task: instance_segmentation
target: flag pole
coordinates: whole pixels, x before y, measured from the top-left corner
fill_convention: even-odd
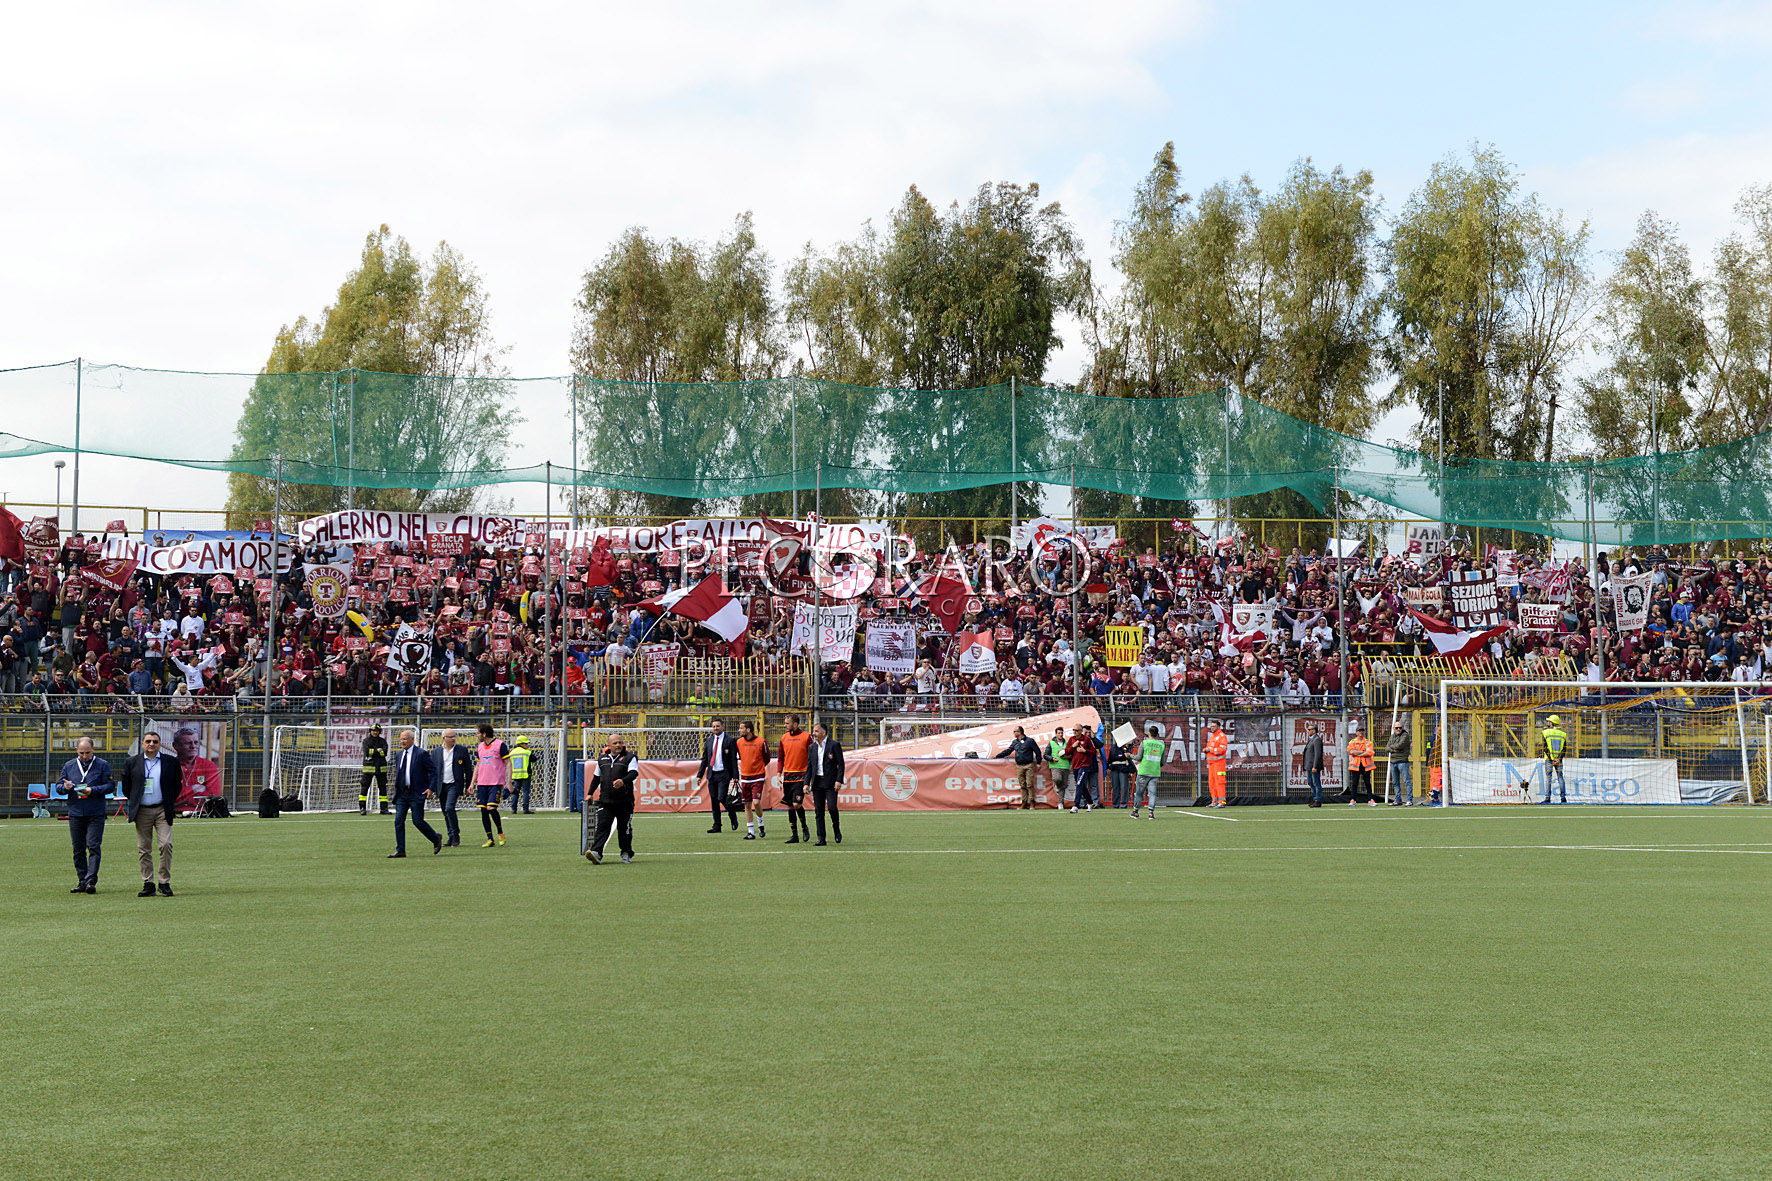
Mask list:
[[[1339,494],[1339,465],[1332,468],[1332,491],[1335,525],[1335,536],[1332,540],[1335,562],[1337,597],[1336,625],[1338,640],[1340,678],[1338,734],[1342,745],[1343,757],[1343,770],[1345,775],[1345,752],[1347,739],[1348,653],[1347,639],[1348,633],[1346,591],[1342,557],[1340,553],[1341,509]]]
[[[1080,615],[1077,594],[1079,574],[1075,563],[1078,550],[1076,484],[1075,464],[1071,463],[1070,472],[1071,479],[1070,496],[1071,534],[1073,560],[1071,598],[1071,611],[1073,626],[1073,660],[1072,664],[1073,696],[1073,708],[1080,706],[1080,683],[1081,663],[1080,640]]]
[[[263,770],[263,782],[266,787],[271,785],[272,734],[271,711],[272,686],[274,678],[278,595],[278,568],[280,564],[280,517],[281,507],[282,459],[280,455],[276,460],[276,473],[274,487],[274,508],[271,526],[273,548],[270,575],[271,584],[267,617],[267,643],[265,655],[266,666],[264,684],[262,748]]]

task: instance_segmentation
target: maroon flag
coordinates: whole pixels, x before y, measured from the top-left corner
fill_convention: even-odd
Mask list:
[[[138,561],[131,559],[113,558],[91,563],[79,569],[81,576],[90,581],[113,592],[120,593],[126,589],[129,580],[138,566]]]
[[[0,507],[0,558],[21,562],[25,561],[25,547],[23,537],[23,521],[4,507]]]

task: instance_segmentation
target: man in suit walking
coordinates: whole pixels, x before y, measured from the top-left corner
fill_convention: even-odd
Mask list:
[[[83,736],[78,742],[76,758],[67,762],[61,770],[60,781],[68,800],[68,814],[77,884],[70,892],[96,894],[96,881],[99,871],[104,825],[113,782],[111,767],[105,759],[95,757],[92,739]]]
[[[704,745],[697,776],[698,784],[708,789],[713,821],[709,834],[722,832],[722,808],[729,816],[733,832],[738,832],[739,801],[733,786],[738,766],[737,739],[726,733],[722,721],[714,719]]]
[[[415,731],[405,728],[398,736],[399,748],[393,761],[396,849],[388,858],[405,858],[405,827],[409,810],[415,828],[432,842],[434,854],[441,851],[443,839],[424,819],[424,799],[433,798],[434,768],[429,753],[417,748]]]
[[[161,738],[157,732],[148,729],[141,741],[142,752],[127,760],[122,777],[127,817],[136,827],[139,862],[143,883],[139,898],[155,895],[154,845],[159,845],[158,894],[171,897],[170,866],[172,851],[171,828],[182,789],[182,770],[178,759],[160,750]]]
[[[442,736],[442,746],[430,752],[433,763],[434,779],[433,789],[440,800],[447,835],[444,843],[449,846],[460,846],[460,833],[457,809],[460,796],[472,780],[474,761],[468,749],[457,745],[455,730],[446,728]]]
[[[825,846],[825,815],[828,807],[832,834],[836,843],[841,843],[838,801],[838,794],[845,777],[844,753],[840,743],[830,735],[827,727],[821,722],[814,726],[809,754],[809,770],[814,797],[817,835],[816,845]]]

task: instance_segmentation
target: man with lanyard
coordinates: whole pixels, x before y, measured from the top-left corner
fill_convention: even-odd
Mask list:
[[[1034,807],[1037,782],[1037,768],[1041,758],[1039,745],[1027,736],[1023,727],[1018,725],[1014,729],[1014,737],[1008,747],[997,754],[997,758],[1013,757],[1016,764],[1021,799],[1020,808],[1026,810]]]
[[[1568,735],[1561,727],[1560,718],[1556,715],[1551,715],[1547,718],[1548,726],[1542,733],[1541,738],[1545,753],[1545,796],[1542,802],[1548,805],[1551,801],[1551,782],[1554,775],[1558,789],[1561,803],[1567,804],[1566,782],[1562,763],[1569,743]]]
[[[511,814],[516,815],[520,807],[523,814],[533,814],[531,792],[532,758],[528,736],[518,736],[509,754],[509,786],[507,794],[511,801]]]
[[[62,767],[60,781],[68,800],[68,816],[78,883],[70,892],[92,894],[96,891],[107,805],[113,784],[111,768],[107,761],[95,756],[93,741],[83,736],[77,743],[77,756]]]
[[[122,780],[126,804],[126,815],[136,827],[139,859],[143,882],[139,897],[150,897],[156,893],[153,850],[157,842],[159,851],[159,894],[171,897],[173,893],[170,884],[171,828],[182,786],[182,769],[176,758],[160,754],[160,733],[149,729],[141,739],[142,752],[126,762]]]
[[[387,814],[389,810],[387,798],[388,745],[382,733],[382,726],[378,723],[372,723],[368,734],[363,741],[359,801],[359,815],[367,815],[368,790],[373,779],[376,786],[380,814]]]
[[[1165,744],[1160,736],[1162,729],[1161,723],[1151,722],[1147,724],[1147,736],[1141,741],[1138,753],[1135,784],[1132,796],[1132,817],[1138,819],[1141,795],[1149,811],[1149,818],[1155,819],[1155,793],[1162,767]]]
[[[595,822],[591,844],[584,855],[595,864],[601,864],[611,832],[616,832],[623,864],[633,861],[632,818],[635,802],[634,786],[638,775],[638,761],[626,750],[624,741],[619,735],[612,738],[609,746],[598,759],[594,790],[597,795]]]

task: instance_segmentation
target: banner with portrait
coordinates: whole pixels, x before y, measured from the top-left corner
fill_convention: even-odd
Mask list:
[[[907,621],[886,621],[874,620],[869,622],[866,633],[865,665],[870,670],[891,675],[906,675],[914,672],[917,650],[917,637],[914,623]]]
[[[1636,575],[1616,575],[1611,579],[1610,586],[1614,601],[1618,627],[1620,631],[1640,630],[1646,626],[1649,608],[1653,575],[1649,572]]]

